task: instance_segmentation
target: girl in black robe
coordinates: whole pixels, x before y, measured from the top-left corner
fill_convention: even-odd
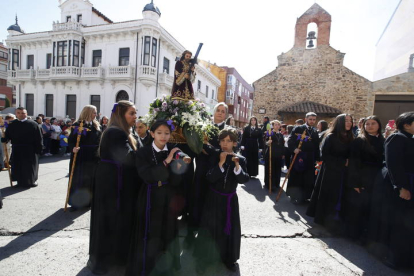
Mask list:
[[[136,108],[130,101],[119,101],[115,106],[108,127],[102,137],[99,149],[100,162],[97,167],[93,190],[93,199],[91,210],[90,245],[89,251],[90,257],[88,263],[89,269],[96,274],[104,274],[109,268],[112,264],[125,265],[129,251],[129,247],[131,243],[131,237],[135,206],[138,198],[138,191],[141,185],[135,165],[135,153],[137,146],[137,142],[130,132],[130,127],[134,125],[136,118]]]
[[[322,143],[322,151],[321,156],[323,163],[317,178],[315,187],[312,194],[310,203],[306,213],[309,216],[314,217],[314,221],[325,226],[330,230],[335,232],[339,231],[343,220],[344,208],[343,196],[344,198],[344,190],[347,184],[348,159],[350,152],[350,145],[354,137],[352,131],[353,118],[348,114],[341,114],[336,117],[332,126],[327,132],[326,137]]]
[[[71,173],[74,154],[77,151],[77,157],[69,197],[70,211],[75,211],[82,208],[89,208],[91,203],[92,195],[92,189],[95,171],[99,160],[98,153],[98,148],[102,132],[99,123],[96,119],[97,110],[95,106],[91,105],[87,105],[83,109],[79,117],[78,121],[73,124],[71,132],[68,139],[68,144],[71,149],[71,153],[69,169],[69,176]],[[79,133],[80,122],[83,122],[84,131],[82,131],[80,140],[79,147],[76,147],[77,138]]]
[[[237,187],[239,183],[243,184],[249,181],[249,176],[246,172],[246,160],[241,156],[237,155],[233,152],[233,148],[237,146],[237,140],[238,136],[236,130],[228,128],[220,132],[219,137],[221,149],[214,154],[211,158],[211,167],[207,175],[207,178],[210,184],[206,199],[195,250],[194,254],[197,259],[197,265],[196,269],[198,273],[204,273],[206,267],[215,262],[221,262],[225,264],[227,268],[233,271],[237,269],[237,261],[240,256],[241,234],[241,230],[238,199],[236,192]]]
[[[390,203],[392,207],[391,212],[385,215],[389,224],[382,224],[382,227],[389,227],[389,251],[385,260],[385,264],[392,268],[409,267],[414,267],[414,201],[413,197],[414,191],[414,112],[408,112],[400,115],[396,121],[397,131],[386,139],[385,146],[385,155],[386,167],[383,171],[383,184],[392,189],[386,195],[386,202]]]
[[[243,156],[247,159],[247,172],[250,177],[254,177],[258,175],[258,169],[259,159],[258,154],[263,148],[263,135],[261,130],[258,126],[258,122],[256,117],[252,116],[249,121],[249,124],[245,128],[243,132],[241,143],[241,148]]]
[[[273,130],[269,133],[268,131],[266,134],[266,144],[267,146],[265,150],[265,184],[264,186],[267,190],[269,187],[269,182],[270,160],[270,148],[271,150],[271,163],[272,169],[271,173],[272,177],[271,181],[272,187],[272,192],[277,192],[280,186],[281,170],[283,165],[283,161],[285,152],[284,142],[284,137],[279,131],[281,126],[280,121],[276,120],[271,122],[273,126]]]
[[[152,144],[147,145],[137,151],[136,165],[139,175],[144,182],[139,193],[137,211],[126,275],[165,275],[181,268],[180,261],[180,247],[178,237],[178,223],[177,216],[182,212],[183,204],[179,200],[179,188],[181,184],[181,176],[186,170],[191,159],[177,148],[167,143],[171,134],[172,122],[162,120],[154,123],[151,127],[150,133],[154,140]]]
[[[346,212],[345,219],[347,232],[348,236],[355,240],[359,239],[361,243],[365,243],[368,237],[368,231],[371,207],[371,202],[374,185],[376,177],[381,171],[383,165],[384,155],[384,142],[385,140],[381,134],[381,123],[378,117],[374,116],[370,116],[365,119],[363,127],[360,134],[351,144],[351,149],[349,161],[349,171],[346,192],[345,191]]]

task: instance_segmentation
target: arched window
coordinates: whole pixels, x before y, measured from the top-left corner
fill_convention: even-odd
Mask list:
[[[129,100],[129,96],[127,92],[123,90],[122,90],[118,92],[116,96],[116,102],[120,101],[121,100]]]
[[[313,49],[317,47],[318,28],[317,24],[315,23],[309,23],[307,27],[307,38],[306,49]]]

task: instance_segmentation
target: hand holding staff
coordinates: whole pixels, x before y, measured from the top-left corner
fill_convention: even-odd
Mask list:
[[[285,177],[283,184],[276,197],[276,202],[278,202],[286,182],[290,175],[291,170],[293,166],[302,145],[303,141],[310,139],[310,138],[306,136],[306,128],[304,131],[298,138],[300,137],[300,141],[294,156],[293,160],[291,162],[288,172]]]
[[[72,164],[70,176],[68,186],[67,195],[65,203],[64,211],[66,212],[70,193],[71,186],[72,184],[73,176],[75,168],[78,151],[77,150],[74,154]],[[83,125],[83,121],[81,121],[79,127],[77,127],[77,139],[75,148],[79,148],[80,141],[82,133],[87,131],[89,129],[84,128]]]
[[[7,169],[9,176],[10,186],[13,187],[12,180],[10,165],[8,153],[7,148],[7,143],[3,143],[4,154],[5,154],[7,165]],[[2,117],[0,117],[0,127],[4,129],[3,130],[2,135],[4,139],[5,133],[5,128],[6,130],[5,124]]]

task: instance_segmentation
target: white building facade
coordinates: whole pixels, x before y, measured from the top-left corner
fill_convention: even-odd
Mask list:
[[[61,22],[53,22],[53,31],[25,34],[11,29],[6,41],[9,48],[9,63],[8,80],[16,86],[16,97],[17,105],[26,106],[29,115],[44,114],[48,117],[66,117],[77,118],[85,105],[91,104],[96,106],[102,115],[110,115],[113,103],[122,100],[130,100],[135,103],[139,116],[148,113],[149,103],[158,96],[171,93],[175,62],[176,57],[182,54],[185,48],[159,24],[160,12],[152,3],[146,5],[143,11],[143,19],[115,23],[94,8],[88,0],[67,0],[60,4],[61,12]],[[198,79],[208,83],[212,87],[220,87],[220,81],[204,68],[196,66],[197,78],[194,84],[195,92]]]
[[[410,0],[400,0],[392,16],[382,34],[376,46],[376,53],[374,75],[374,81],[387,78],[396,75],[407,72],[414,72],[414,15],[414,1]]]

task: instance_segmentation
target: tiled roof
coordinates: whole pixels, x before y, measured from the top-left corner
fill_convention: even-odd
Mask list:
[[[341,110],[322,104],[309,101],[304,101],[288,106],[287,106],[278,111],[279,115],[281,113],[300,113],[315,112],[316,114],[320,113],[321,114],[335,114],[337,115],[343,113]]]
[[[101,17],[106,21],[110,23],[113,23],[113,21],[111,20],[103,14],[98,10],[96,8],[92,7],[92,11],[97,14],[97,15]]]

